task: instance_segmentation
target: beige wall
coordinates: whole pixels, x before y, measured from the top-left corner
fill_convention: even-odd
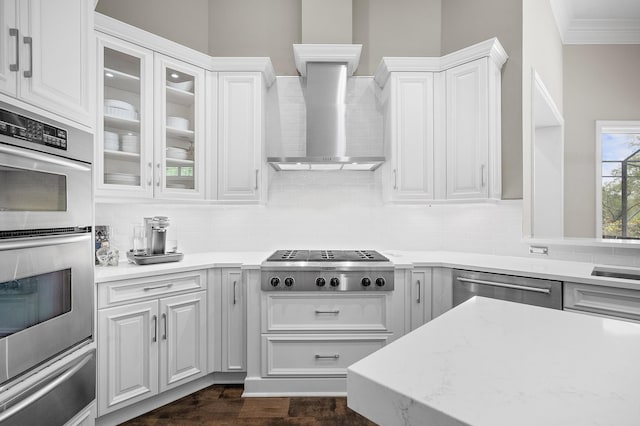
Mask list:
[[[508,199],[522,198],[522,31],[522,9],[520,1],[504,0],[486,0],[479,2],[464,0],[442,0],[442,53],[445,54],[497,36],[510,57],[503,68],[502,79],[502,180],[503,198]]]
[[[565,235],[571,237],[595,237],[595,193],[596,189],[595,174],[595,120],[640,120],[640,45],[565,45],[564,50],[565,171]]]
[[[294,63],[292,44],[301,42],[301,4],[300,0],[209,0],[209,53],[214,56],[270,56],[277,75],[297,75]]]
[[[397,0],[391,1],[369,0],[353,0],[353,42],[363,44],[360,66],[355,74],[362,75],[373,75],[383,56],[441,56],[441,0]]]
[[[189,0],[188,3],[170,0],[101,0],[96,7],[96,11],[142,29],[202,52],[208,53],[209,34],[209,24],[208,20],[209,0]]]
[[[532,69],[537,72],[561,114],[563,110],[563,47],[561,38],[557,28],[549,0],[523,0],[523,33],[522,88],[522,140],[523,212],[523,231],[528,236],[531,231],[532,167],[531,157],[532,153]]]

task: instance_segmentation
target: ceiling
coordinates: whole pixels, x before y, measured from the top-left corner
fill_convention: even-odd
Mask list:
[[[564,44],[640,44],[640,0],[551,0],[551,4],[556,21]]]

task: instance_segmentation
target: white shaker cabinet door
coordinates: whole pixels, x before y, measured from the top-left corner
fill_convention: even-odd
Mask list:
[[[166,298],[160,300],[160,311],[158,337],[160,344],[160,391],[162,392],[182,384],[189,380],[202,376],[206,373],[207,333],[206,310],[206,291],[193,293]]]
[[[94,74],[92,66],[95,62],[93,40],[93,2],[84,0],[20,0],[18,4],[20,39],[20,66],[18,88],[18,97],[34,105],[87,125],[93,125],[93,87],[95,83]]]
[[[434,198],[434,77],[432,72],[402,72],[392,77],[391,100],[391,111],[393,171],[393,186],[392,197],[396,200],[428,200]]]
[[[262,171],[261,162],[264,127],[263,119],[262,74],[258,72],[219,72],[218,77],[219,84],[218,129],[218,158],[219,164],[218,187],[218,199],[223,200],[236,200],[259,201],[261,197],[261,175]]]
[[[20,42],[19,31],[16,20],[16,0],[0,0],[0,92],[8,94],[12,96],[16,96],[17,84],[17,78],[19,67],[19,50]]]
[[[98,315],[98,414],[102,415],[119,408],[129,405],[156,394],[158,390],[158,304],[156,300],[100,310]]]
[[[488,140],[488,83],[487,76],[488,70],[487,59],[483,58],[446,70],[446,141],[447,163],[447,199],[484,198],[488,196],[489,161]]]
[[[222,354],[221,358],[222,362],[222,371],[246,371],[246,307],[244,286],[242,280],[242,274],[240,269],[222,269],[222,316],[223,320],[222,329]]]

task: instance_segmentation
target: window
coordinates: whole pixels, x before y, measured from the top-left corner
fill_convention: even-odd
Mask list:
[[[598,215],[597,236],[604,238],[627,239],[640,239],[640,122],[628,122],[598,121],[596,130],[598,150],[597,162],[599,193],[597,197],[597,209]]]

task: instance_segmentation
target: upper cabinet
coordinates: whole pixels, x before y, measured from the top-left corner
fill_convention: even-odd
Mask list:
[[[383,169],[383,186],[386,199],[395,202],[421,202],[434,200],[477,199],[501,199],[501,177],[500,92],[501,68],[508,57],[497,39],[492,39],[439,58],[384,58],[374,78],[381,88],[381,100],[385,109],[386,130],[385,135],[389,160]]]
[[[98,41],[98,121],[96,166],[96,194],[98,198],[198,200],[244,202],[262,202],[265,194],[263,181],[264,101],[266,89],[275,79],[269,58],[214,58],[96,13],[96,33]]]
[[[93,95],[94,77],[93,38],[93,10],[91,2],[80,0],[58,0],[54,1],[36,0],[0,0],[0,91],[8,95],[35,106],[92,128],[94,122],[93,109]]]
[[[264,87],[262,75],[258,72],[219,72],[218,77],[218,193],[218,198],[222,200],[241,200],[248,201],[262,199],[262,186],[261,182],[264,133],[264,95]]]

